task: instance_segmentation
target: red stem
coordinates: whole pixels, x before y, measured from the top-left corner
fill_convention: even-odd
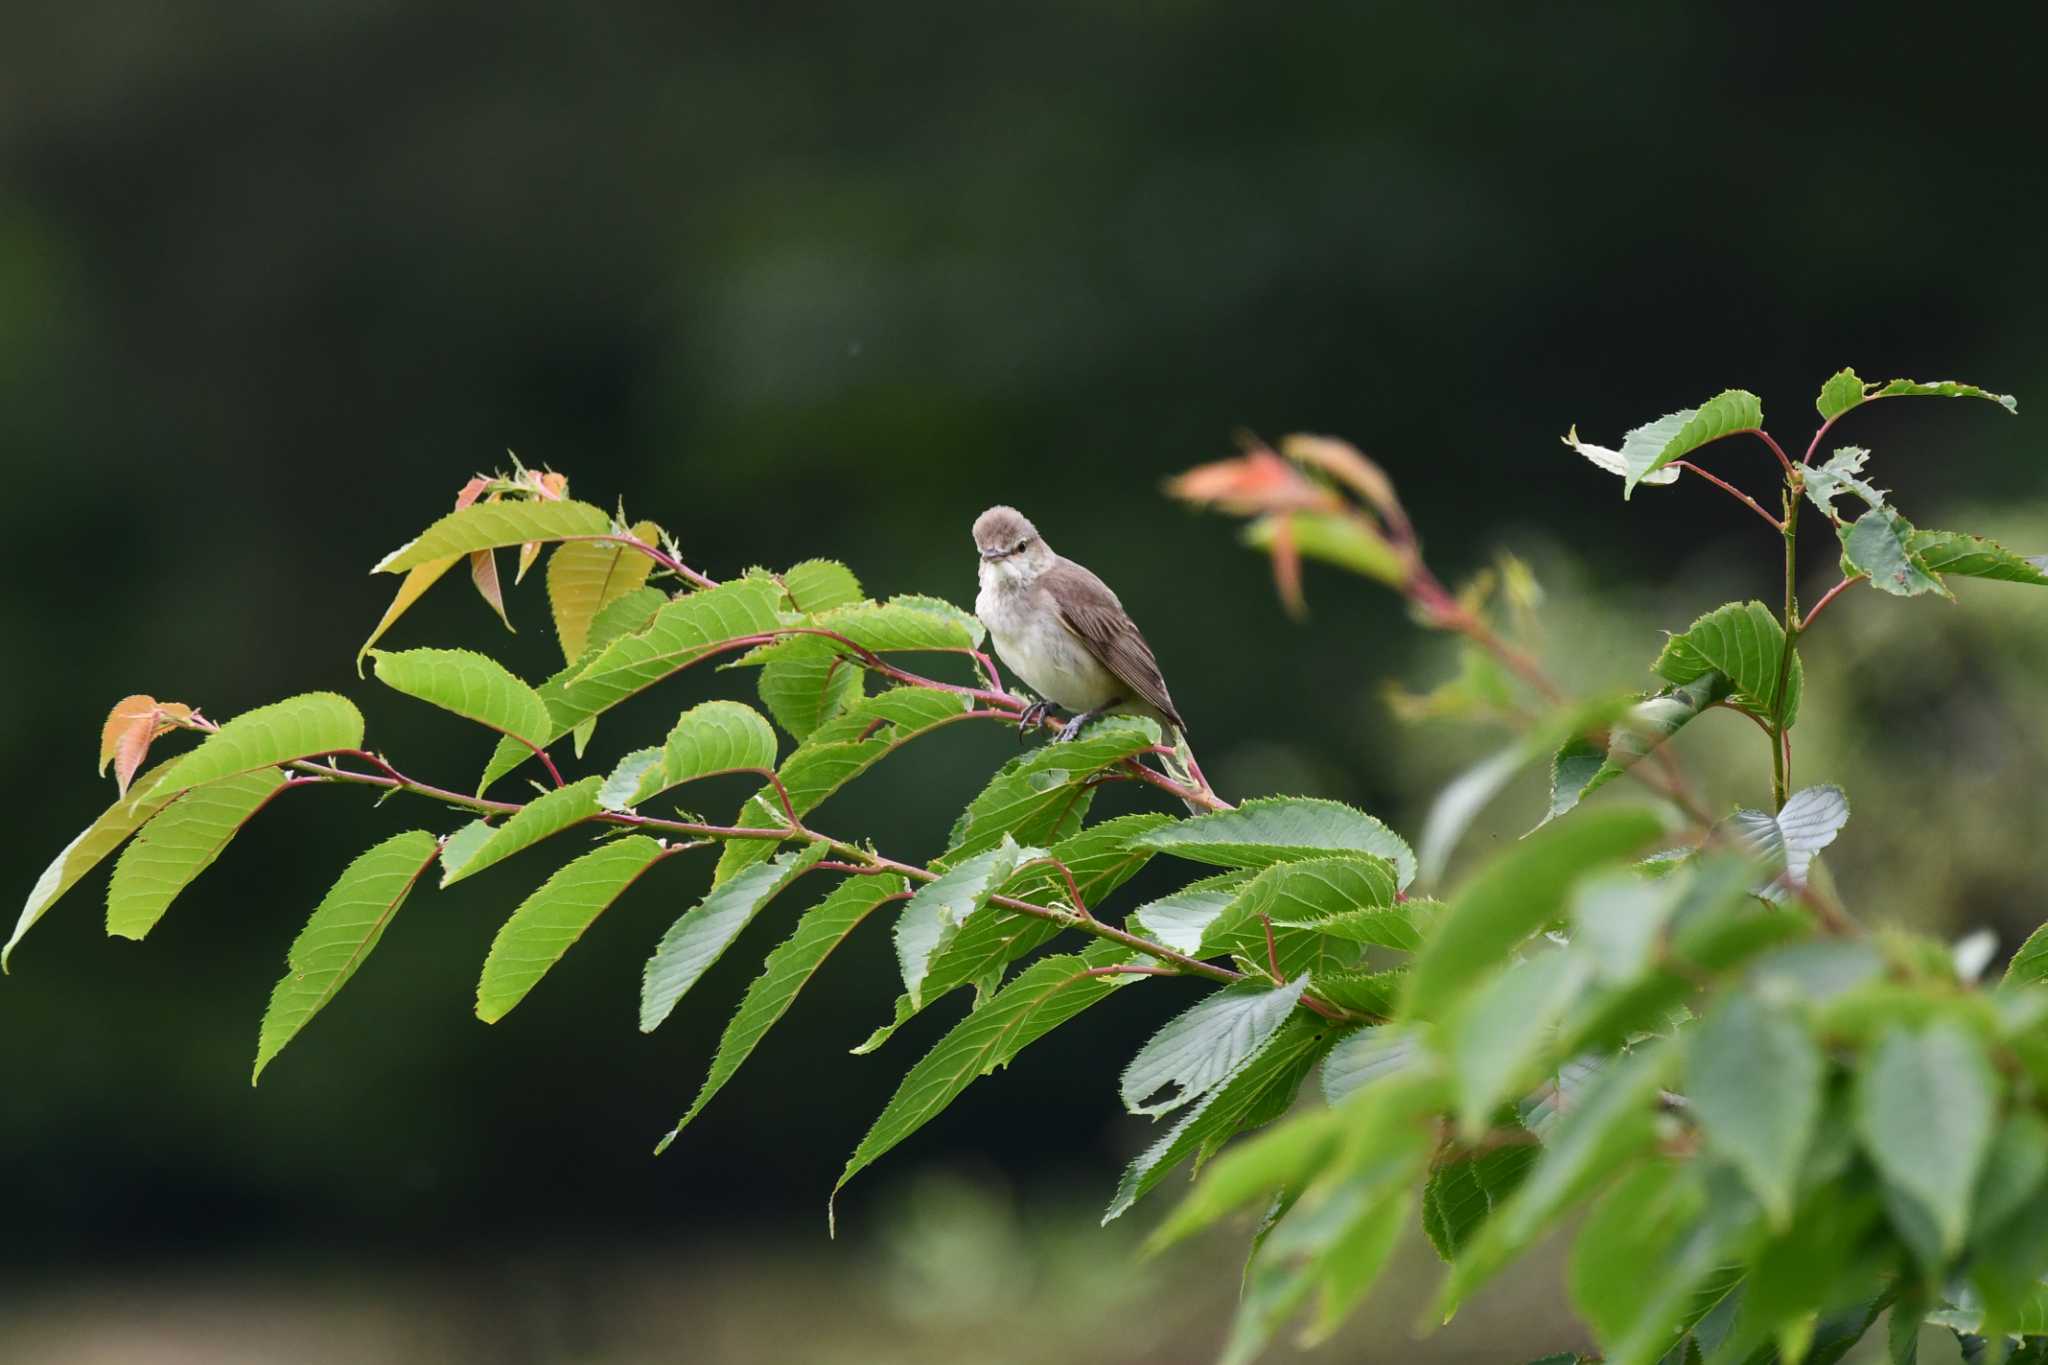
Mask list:
[[[1753,498],[1704,468],[1685,460],[1673,460],[1669,466],[1686,470],[1707,480],[1738,500],[1752,510],[1782,536],[1784,528],[1782,523]]]
[[[1867,578],[1866,574],[1859,573],[1846,577],[1826,592],[1806,615],[1800,624],[1801,633],[1808,628],[1826,606],[1850,586]]]

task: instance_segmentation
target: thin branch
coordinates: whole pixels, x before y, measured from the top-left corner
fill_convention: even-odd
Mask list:
[[[695,570],[656,546],[652,546],[629,535],[600,534],[596,535],[561,537],[563,542],[610,543],[639,551],[664,568],[691,583],[700,590],[718,586],[717,581]]]
[[[1846,577],[1823,595],[1810,611],[1806,613],[1800,624],[1800,629],[1802,633],[1809,628],[1825,607],[1848,588],[1854,584],[1865,580],[1869,575],[1862,573],[1858,573]]]
[[[1734,434],[1749,434],[1754,435],[1770,448],[1779,461],[1788,477],[1793,474],[1794,465],[1783,449],[1768,432],[1760,428],[1751,428],[1742,433],[1730,433]]]
[[[1142,975],[1175,976],[1181,974],[1172,968],[1137,964],[1115,964],[1087,969],[1078,974],[1084,977],[1099,977],[1117,975]]]
[[[1783,524],[1752,497],[1704,468],[1685,460],[1673,460],[1669,467],[1679,468],[1700,476],[1735,498],[1753,511],[1778,533],[1783,534]]]
[[[1058,871],[1065,882],[1077,913],[1084,918],[1093,918],[1083,898],[1071,869],[1064,861],[1047,853],[1022,865],[1015,870],[1019,871],[1040,864],[1050,865]]]
[[[1259,917],[1263,928],[1270,975],[1275,985],[1285,984],[1285,979],[1280,969],[1272,923],[1269,915],[1262,912]]]

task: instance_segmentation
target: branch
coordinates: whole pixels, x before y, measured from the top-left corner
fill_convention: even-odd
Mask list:
[[[1800,629],[1802,633],[1809,628],[1825,607],[1848,588],[1854,584],[1865,580],[1869,575],[1862,573],[1858,573],[1846,577],[1823,595],[1810,612],[1806,613],[1800,624]]]
[[[1707,480],[1738,500],[1752,510],[1776,531],[1782,534],[1784,529],[1783,524],[1769,513],[1753,498],[1704,468],[1685,460],[1673,460],[1669,466],[1688,471]]]

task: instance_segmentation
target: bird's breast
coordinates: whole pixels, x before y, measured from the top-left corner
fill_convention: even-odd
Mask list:
[[[1091,710],[1119,698],[1123,685],[1060,622],[1053,604],[1041,592],[1008,590],[1000,585],[985,583],[975,606],[1003,663],[1039,695],[1071,711]]]

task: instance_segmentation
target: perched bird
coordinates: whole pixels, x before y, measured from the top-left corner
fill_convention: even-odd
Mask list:
[[[1031,522],[1012,507],[996,505],[978,517],[972,530],[980,559],[976,614],[987,628],[1000,658],[1042,698],[1020,718],[1020,729],[1036,725],[1053,703],[1073,713],[1054,742],[1071,740],[1087,722],[1112,709],[1148,715],[1182,733],[1187,729],[1169,694],[1153,652],[1111,589],[1092,571],[1053,552]]]

